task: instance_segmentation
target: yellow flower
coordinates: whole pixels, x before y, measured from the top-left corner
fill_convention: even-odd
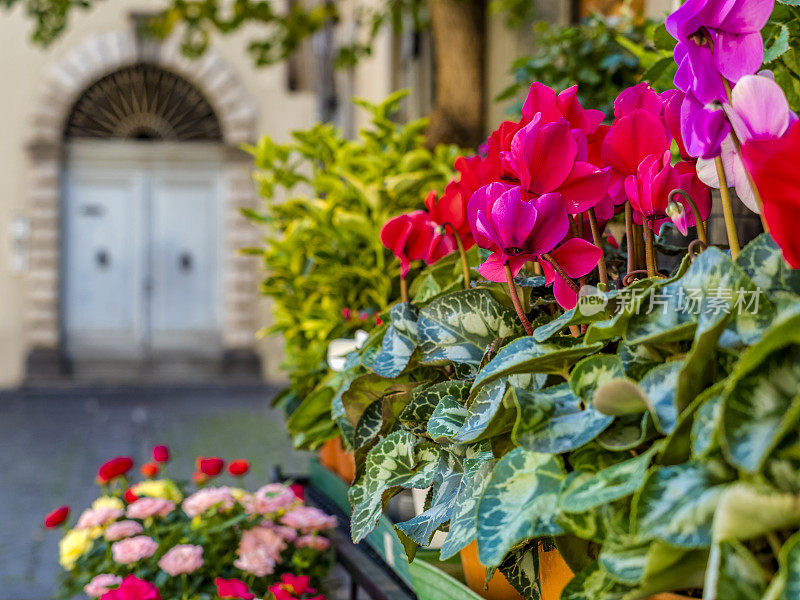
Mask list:
[[[197,515],[191,519],[191,529],[196,530],[201,528],[203,524],[203,520],[200,515]]]
[[[153,480],[146,480],[134,485],[131,490],[135,495],[167,499],[177,504],[183,500],[182,495],[175,483],[167,479],[155,479]]]
[[[120,498],[112,496],[101,496],[94,501],[91,507],[92,509],[103,508],[113,508],[124,509],[124,503]]]
[[[76,561],[91,549],[93,541],[97,536],[93,530],[102,528],[92,528],[79,530],[73,529],[68,531],[59,544],[60,555],[59,560],[64,569],[71,570],[74,566]]]
[[[230,492],[233,497],[236,501],[241,502],[245,497],[249,495],[247,491],[241,488],[231,487]]]

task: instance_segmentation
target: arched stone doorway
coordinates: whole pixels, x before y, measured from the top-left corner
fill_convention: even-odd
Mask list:
[[[90,361],[107,357],[128,361],[138,368],[165,365],[164,357],[213,359],[220,368],[243,356],[251,368],[257,365],[253,351],[257,317],[258,263],[239,255],[238,249],[254,243],[256,233],[240,218],[239,209],[256,205],[249,158],[239,147],[255,138],[256,112],[254,103],[225,62],[212,53],[195,62],[184,58],[175,45],[144,42],[131,31],[97,35],[63,57],[47,75],[35,123],[31,155],[33,165],[31,251],[27,324],[29,352],[28,377],[70,372],[77,359]],[[207,376],[216,372],[203,362],[199,372]],[[177,371],[177,376],[193,377],[191,371]]]

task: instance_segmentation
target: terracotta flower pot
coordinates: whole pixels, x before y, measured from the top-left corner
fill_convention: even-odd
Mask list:
[[[337,445],[341,445],[338,438],[334,438],[326,441],[319,450],[319,460],[322,465],[332,471],[337,472],[338,466],[338,462]]]
[[[337,438],[337,465],[336,472],[349,484],[353,482],[355,475],[355,459],[353,453],[345,450],[341,442],[341,438]]]
[[[466,583],[468,587],[488,600],[523,600],[519,593],[511,586],[503,575],[498,570],[489,583],[488,589],[484,589],[486,568],[479,561],[476,541],[473,541],[470,545],[461,550],[460,555]]]

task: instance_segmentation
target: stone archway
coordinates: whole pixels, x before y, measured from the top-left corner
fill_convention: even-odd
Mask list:
[[[63,371],[64,363],[61,351],[60,294],[61,243],[60,238],[60,202],[64,147],[64,128],[72,107],[84,90],[105,76],[122,68],[144,62],[158,66],[188,80],[205,95],[219,118],[225,150],[224,181],[223,325],[223,346],[229,356],[253,356],[254,334],[257,328],[257,283],[259,278],[258,261],[239,255],[238,249],[257,243],[257,232],[240,217],[239,208],[256,206],[257,197],[251,177],[251,161],[239,146],[255,141],[258,110],[248,91],[222,57],[212,50],[196,61],[184,57],[175,41],[155,42],[141,39],[132,30],[95,34],[58,59],[46,73],[34,112],[32,134],[29,147],[32,179],[29,183],[31,215],[30,252],[25,321],[29,352],[27,364],[28,376],[51,376]]]

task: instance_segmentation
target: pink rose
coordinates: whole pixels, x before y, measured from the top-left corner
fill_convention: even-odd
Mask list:
[[[122,581],[122,577],[116,576],[112,574],[101,574],[94,577],[84,588],[84,592],[91,598],[97,598],[108,592],[113,587],[120,585]]]
[[[185,573],[191,573],[199,569],[204,564],[203,555],[203,550],[202,546],[187,544],[173,546],[158,562],[159,567],[173,577]]]
[[[298,503],[298,499],[294,492],[289,487],[276,483],[272,483],[264,486],[246,498],[243,503],[248,513],[255,514],[268,515],[289,509]]]
[[[328,515],[322,511],[314,507],[301,506],[292,510],[281,518],[281,523],[305,533],[310,533],[330,529],[336,527],[337,523],[336,517]]]
[[[259,577],[263,577],[273,572],[275,566],[279,560],[281,552],[288,546],[282,537],[270,529],[262,527],[258,527],[244,531],[237,552],[238,556],[233,565],[242,570],[253,574]]]
[[[113,560],[119,564],[131,564],[148,557],[152,556],[158,548],[158,544],[150,537],[143,535],[133,537],[124,539],[113,543],[111,547]]]
[[[122,509],[111,507],[101,507],[93,509],[86,509],[81,515],[75,529],[86,529],[104,525],[121,517],[124,513]]]
[[[118,588],[110,590],[103,595],[100,600],[161,600],[160,592],[152,583],[138,578],[132,574],[124,578]]]
[[[126,520],[121,521],[110,524],[105,531],[104,536],[107,541],[115,541],[134,536],[142,533],[143,529],[142,525],[136,521]]]
[[[184,500],[182,506],[184,512],[190,517],[194,517],[203,514],[210,509],[215,507],[219,510],[223,511],[231,509],[235,505],[235,500],[228,487],[210,487],[199,490]]]
[[[156,515],[163,517],[167,515],[175,509],[175,504],[172,502],[163,498],[145,497],[141,497],[128,506],[126,514],[128,518],[145,519]]]
[[[292,543],[299,537],[297,531],[289,527],[278,525],[270,521],[269,521],[262,524],[261,526],[265,528],[270,529],[276,533],[282,538],[288,542]]]
[[[303,548],[311,548],[320,551],[326,551],[330,546],[330,541],[325,537],[314,535],[306,535],[296,539],[296,546]]]

